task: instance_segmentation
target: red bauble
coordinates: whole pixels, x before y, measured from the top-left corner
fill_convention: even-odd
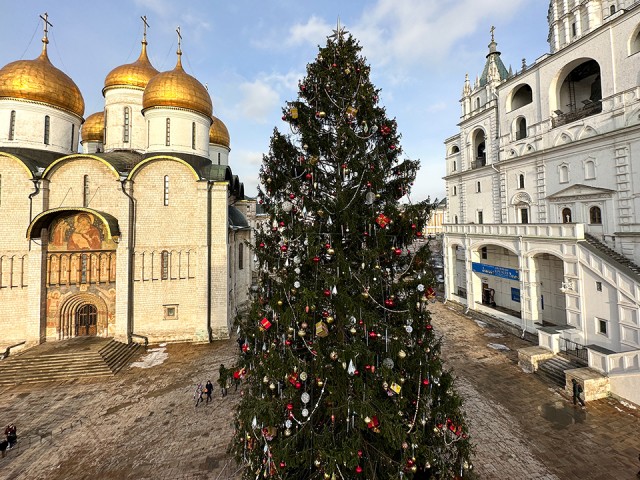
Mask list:
[[[284,468],[286,467],[286,463],[284,462],[280,462],[280,468]]]
[[[355,472],[359,474],[362,473],[363,470],[361,466],[358,465],[355,470]]]
[[[363,453],[361,450],[358,450],[357,455],[358,453],[358,457],[362,457]]]
[[[311,173],[307,173],[305,176],[306,179],[308,180],[312,179],[312,175]]]
[[[288,248],[287,245],[282,245],[280,248],[280,249],[282,252],[286,252]]]
[[[313,259],[314,262],[318,263],[320,260],[321,259],[317,256],[314,256]]]
[[[280,221],[279,224],[281,227],[285,226],[285,222],[284,221]]]
[[[295,197],[295,196],[292,192],[289,196],[290,199],[294,199]]]
[[[286,117],[284,114],[282,117],[283,122],[284,121],[286,121]]]
[[[295,388],[298,389],[302,388],[301,387],[301,383],[300,382],[296,382],[295,384]]]
[[[400,248],[396,248],[394,252],[397,256],[401,255],[402,253],[402,249]]]
[[[411,227],[411,228],[415,230],[417,228],[416,224],[412,224]]]
[[[421,231],[417,231],[416,234],[416,236],[420,237],[422,236],[422,232]]]
[[[292,411],[294,407],[292,403],[288,403],[290,404],[287,404],[287,410]]]
[[[324,295],[327,297],[329,297],[331,295],[331,291],[329,289],[325,289],[324,291]]]
[[[263,242],[262,242],[258,245],[262,248],[266,247],[265,246],[265,243]]]
[[[430,383],[428,379],[424,379],[422,383],[426,386],[430,384],[428,383]]]

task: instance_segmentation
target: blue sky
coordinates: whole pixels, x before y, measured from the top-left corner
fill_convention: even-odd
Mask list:
[[[459,100],[466,72],[472,80],[482,72],[492,24],[504,64],[518,70],[524,57],[529,64],[548,51],[547,1],[539,0],[261,0],[192,0],[181,2],[170,0],[112,0],[100,2],[81,0],[50,1],[31,0],[0,0],[0,66],[19,59],[34,59],[41,50],[42,22],[38,16],[46,11],[51,22],[49,56],[53,64],[69,75],[80,88],[86,103],[85,117],[103,109],[102,89],[107,72],[119,65],[132,62],[139,56],[143,14],[149,19],[148,48],[152,64],[161,72],[175,67],[177,41],[176,26],[181,26],[184,69],[208,86],[214,105],[214,114],[226,122],[231,138],[230,166],[244,183],[247,196],[256,194],[257,174],[274,126],[286,132],[287,126],[281,119],[281,109],[285,102],[296,97],[298,80],[304,76],[306,64],[315,59],[318,44],[323,44],[338,20],[359,40],[370,65],[373,84],[382,89],[381,100],[389,116],[397,118],[404,155],[422,161],[411,195],[413,201],[444,196],[444,139],[457,133],[460,114]]]

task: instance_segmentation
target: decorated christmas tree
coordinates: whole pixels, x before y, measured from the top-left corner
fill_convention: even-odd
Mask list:
[[[439,339],[430,325],[429,304],[434,297],[433,276],[428,267],[428,249],[415,247],[432,206],[428,200],[413,204],[407,201],[420,162],[403,159],[396,124],[379,104],[379,92],[369,80],[370,70],[355,39],[338,26],[299,84],[298,99],[287,103],[282,114],[290,132],[275,131],[261,169],[259,199],[269,217],[257,231],[254,250],[258,266],[259,286],[249,312],[238,320],[242,351],[234,375],[244,377],[243,394],[237,413],[233,452],[246,467],[245,478],[316,479],[386,479],[451,478],[467,476],[471,449],[459,397],[453,390],[453,376],[442,368]]]

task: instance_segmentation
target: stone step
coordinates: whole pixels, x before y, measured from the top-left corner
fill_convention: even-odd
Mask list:
[[[570,369],[579,368],[578,365],[561,356],[557,355],[549,359],[541,362],[538,366],[537,374],[554,384],[564,388],[566,382],[565,371]]]
[[[128,345],[114,340],[100,339],[85,342],[74,340],[70,341],[66,344],[62,342],[33,348],[21,355],[7,358],[0,363],[0,386],[28,383],[67,380],[77,378],[112,376],[130,362],[133,357],[142,351],[141,345],[135,344]]]

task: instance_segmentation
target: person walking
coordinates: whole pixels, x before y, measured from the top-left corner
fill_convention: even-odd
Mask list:
[[[220,386],[222,395],[224,398],[227,394],[228,388],[227,384],[228,380],[228,371],[224,365],[225,364],[221,364],[219,370],[219,377],[218,382]]]
[[[577,382],[575,378],[572,380],[573,400],[573,404],[576,405],[578,401],[580,403],[582,407],[585,407],[585,403],[580,394],[584,391],[583,390],[582,386]]]
[[[16,424],[10,423],[5,429],[5,433],[8,444],[8,449],[11,449],[17,442],[17,429],[15,425]]]
[[[197,407],[202,400],[203,402],[203,391],[202,384],[198,382],[196,389],[194,393],[194,398],[196,401],[195,407]]]
[[[0,441],[0,458],[4,458],[6,454],[7,453],[5,453],[8,447],[8,441],[4,439]]]
[[[213,386],[210,380],[208,380],[205,386],[206,401],[206,405],[207,404],[212,401]]]

